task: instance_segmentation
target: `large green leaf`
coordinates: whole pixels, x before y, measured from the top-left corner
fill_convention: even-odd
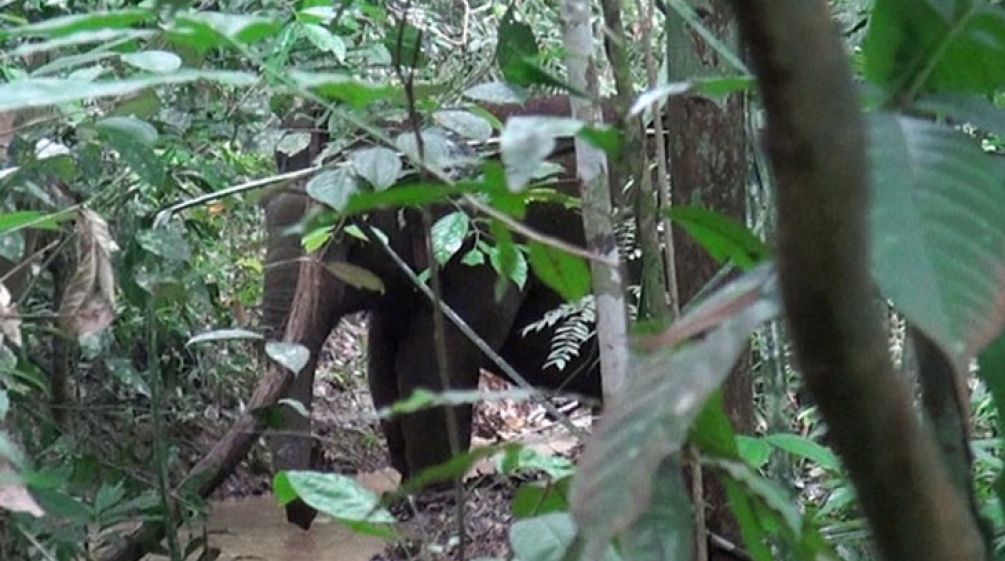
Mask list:
[[[224,46],[232,43],[251,44],[275,35],[281,25],[279,21],[259,16],[240,14],[231,14],[209,11],[200,11],[177,15],[169,32],[176,41],[203,51],[219,46]]]
[[[340,474],[303,471],[284,471],[277,474],[274,480],[274,492],[281,505],[285,505],[298,498],[320,512],[328,515],[358,531],[387,538],[392,534],[387,526],[395,521],[393,517],[386,509],[380,507],[379,497],[363,487],[351,478]]]
[[[583,259],[577,256],[571,255],[560,249],[537,242],[530,242],[529,247],[529,260],[531,268],[539,279],[562,296],[567,302],[576,302],[590,292],[591,280],[589,267]]]
[[[1005,204],[1005,164],[981,152],[975,140],[954,129],[921,120],[882,113],[871,118],[872,207],[870,216],[872,271],[883,293],[918,327],[942,348],[959,368],[998,334],[1005,320]]]
[[[730,218],[714,211],[697,206],[675,206],[666,214],[682,228],[720,264],[731,260],[740,270],[748,270],[768,257],[769,253],[767,246],[748,229]]]
[[[679,337],[657,338],[661,348],[649,353],[633,353],[630,359],[628,381],[622,394],[607,410],[583,454],[571,492],[572,509],[584,537],[588,551],[593,551],[630,526],[643,512],[651,497],[654,477],[660,464],[683,447],[692,423],[709,397],[725,379],[747,344],[750,333],[760,324],[776,315],[779,307],[776,281],[772,268],[762,267],[734,281],[675,323],[667,333],[704,334],[702,338],[678,347]]]
[[[243,72],[225,71],[205,71],[181,70],[174,73],[119,80],[97,81],[74,79],[40,78],[20,80],[0,85],[0,111],[7,111],[30,107],[37,107],[110,96],[122,96],[153,86],[186,83],[201,80],[212,81],[234,86],[249,86],[258,82],[257,76]]]
[[[470,227],[470,219],[464,211],[455,211],[440,218],[434,223],[431,229],[431,234],[434,257],[439,265],[447,263],[455,253],[461,249],[467,237]]]
[[[877,0],[874,6],[868,33],[863,45],[866,77],[871,81],[895,91],[913,88],[916,92],[952,92],[993,93],[1005,84],[1005,14],[1000,6],[991,6],[980,0],[947,4],[928,0]]]
[[[128,28],[136,24],[150,20],[155,17],[155,13],[146,9],[124,9],[115,11],[98,11],[85,14],[61,16],[47,19],[27,25],[4,30],[0,30],[0,38],[33,36],[40,37],[63,37],[78,33],[104,29],[117,29]]]

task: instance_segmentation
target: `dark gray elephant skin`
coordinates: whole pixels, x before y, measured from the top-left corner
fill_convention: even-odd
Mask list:
[[[381,278],[386,289],[383,295],[350,287],[316,265],[322,272],[316,274],[320,301],[300,342],[310,350],[311,361],[294,382],[288,395],[310,408],[315,362],[322,343],[343,316],[359,311],[369,311],[368,380],[376,408],[387,406],[421,388],[437,391],[443,389],[434,350],[432,307],[379,246],[347,236],[329,247],[324,259],[348,262],[365,268]],[[497,274],[489,264],[474,267],[459,263],[463,250],[440,270],[444,300],[490,345],[534,385],[553,388],[560,385],[566,390],[600,398],[600,378],[594,361],[585,356],[562,372],[541,370],[549,352],[552,333],[546,331],[522,337],[521,328],[562,303],[561,297],[531,276],[522,292],[510,281],[500,299],[495,293]],[[311,203],[302,191],[295,189],[273,194],[263,201],[269,236],[263,307],[266,328],[280,338],[290,313],[303,255],[298,235],[283,234],[300,221]],[[406,478],[451,457],[445,409],[431,409],[382,422],[393,466]],[[390,246],[417,271],[425,267],[425,245],[418,211],[410,209],[372,212],[365,220],[388,236]],[[286,411],[281,430],[269,438],[276,470],[310,469],[312,446],[310,421],[291,411]],[[488,360],[459,330],[446,321],[447,372],[451,390],[476,388],[480,368],[491,368]],[[585,242],[579,213],[555,204],[537,203],[529,207],[524,223],[536,230],[580,246]],[[502,117],[517,114],[568,114],[568,100],[549,98],[528,105],[489,108]],[[277,156],[280,172],[306,167],[323,147],[325,139],[318,134],[311,146],[292,158]],[[465,451],[470,444],[472,407],[456,407],[460,448]],[[287,514],[291,521],[307,528],[315,513],[303,504],[289,506]],[[573,181],[562,182],[569,190],[577,187]],[[575,169],[572,161],[563,163],[569,171]],[[580,372],[570,380],[567,372]]]

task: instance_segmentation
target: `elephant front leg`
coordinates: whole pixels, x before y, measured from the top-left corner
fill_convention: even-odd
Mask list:
[[[367,375],[374,406],[378,410],[391,405],[400,399],[398,384],[395,374],[395,358],[400,341],[403,335],[402,321],[388,311],[381,310],[370,313],[368,335],[368,356]],[[409,474],[400,419],[393,417],[379,420],[387,442],[392,467],[398,471],[404,480]]]
[[[456,326],[444,317],[447,364],[443,370],[449,386],[445,388],[441,368],[437,363],[432,310],[427,306],[420,306],[410,323],[406,334],[397,350],[395,369],[400,397],[406,398],[419,388],[435,391],[476,388],[484,355]],[[496,273],[488,266],[473,267],[455,265],[445,270],[442,277],[445,300],[492,349],[498,350],[509,333],[523,296],[512,283],[499,300],[495,298]],[[465,452],[470,444],[473,407],[466,405],[453,408],[457,424],[452,428],[446,407],[434,408],[403,416],[399,420],[404,443],[409,475],[416,475],[422,470],[444,462],[451,457],[454,443],[457,452]],[[456,441],[452,443],[451,428],[456,429]]]

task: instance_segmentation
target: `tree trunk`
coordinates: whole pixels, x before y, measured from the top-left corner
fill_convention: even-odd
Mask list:
[[[667,127],[670,132],[669,164],[673,205],[699,205],[730,217],[742,224],[746,215],[746,139],[744,121],[745,102],[742,95],[733,95],[717,102],[694,94],[671,97],[667,107]],[[704,40],[676,14],[672,13],[668,20],[668,51],[671,82],[728,73],[730,69]],[[682,305],[691,301],[720,268],[719,264],[686,233],[677,229],[674,236],[677,285]],[[753,394],[749,352],[739,362],[722,388],[724,408],[735,430],[741,433],[750,433],[753,428]],[[741,543],[739,528],[728,507],[722,485],[712,477],[705,477],[704,484],[708,530],[734,543]],[[705,26],[730,47],[737,47],[737,36],[725,0],[692,0],[691,4]]]
[[[621,269],[591,262],[591,273],[597,313],[597,331],[600,351],[604,398],[611,401],[619,392],[624,383],[627,364],[627,319]],[[614,233],[605,153],[577,137],[575,141],[576,172],[582,186],[582,213],[588,249],[617,261],[618,251]],[[586,0],[564,0],[562,4],[563,34],[569,83],[596,98],[598,94],[597,72],[593,62],[595,40],[590,25],[590,2]],[[601,104],[579,98],[571,98],[572,117],[588,123],[601,123],[603,118]]]

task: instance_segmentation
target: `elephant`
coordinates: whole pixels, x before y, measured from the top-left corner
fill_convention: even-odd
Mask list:
[[[377,275],[385,286],[382,294],[347,285],[315,263],[313,267],[318,300],[300,342],[310,351],[310,362],[293,382],[288,396],[310,407],[316,357],[329,333],[345,315],[361,311],[369,312],[367,377],[375,406],[380,409],[410,395],[415,389],[443,390],[434,350],[432,306],[379,245],[344,236],[328,246],[323,259],[352,263]],[[602,388],[596,359],[583,352],[563,373],[542,371],[550,349],[552,334],[546,330],[521,336],[521,328],[563,303],[562,297],[530,274],[523,290],[510,282],[497,294],[497,272],[487,264],[472,266],[461,263],[464,248],[439,270],[443,298],[486,342],[535,386],[562,389],[599,399]],[[299,236],[288,232],[303,219],[312,204],[302,188],[293,188],[263,197],[268,238],[263,303],[263,320],[267,331],[280,336],[289,320],[299,276],[306,273]],[[451,457],[451,449],[445,408],[435,408],[380,421],[388,444],[391,465],[406,479]],[[416,208],[373,211],[361,221],[387,235],[387,244],[415,270],[424,269],[428,260],[420,215]],[[276,470],[309,469],[312,446],[309,420],[291,410],[282,412],[281,433],[269,436]],[[446,321],[445,342],[449,351],[447,374],[451,389],[475,389],[481,368],[491,366],[487,358],[451,323]],[[524,223],[537,231],[579,246],[586,244],[579,212],[554,203],[532,203],[527,210]],[[537,98],[521,106],[489,106],[488,110],[501,118],[519,114],[569,115],[568,98]],[[310,146],[292,156],[276,153],[277,166],[281,172],[307,167],[328,141],[324,134],[314,132]],[[472,406],[459,406],[455,408],[459,449],[464,451],[470,445]],[[315,513],[300,502],[287,506],[288,520],[307,528]],[[559,190],[575,193],[579,184],[567,174],[558,181]],[[574,157],[568,149],[564,169],[574,170]],[[449,209],[432,208],[433,214],[442,214]]]

